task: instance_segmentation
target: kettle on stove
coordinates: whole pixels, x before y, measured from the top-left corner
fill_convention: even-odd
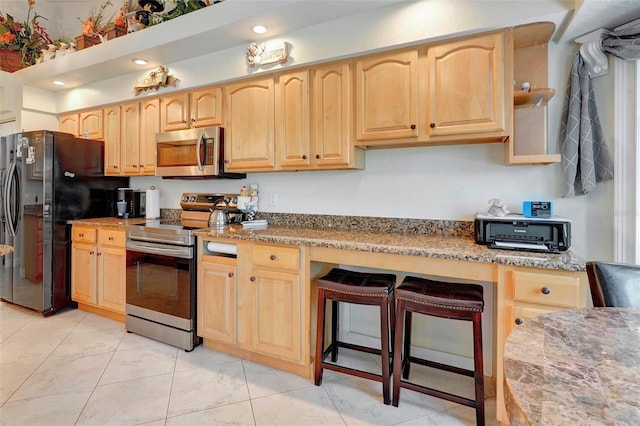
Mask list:
[[[215,202],[210,210],[211,212],[208,223],[210,227],[221,228],[226,226],[229,222],[229,202],[225,199],[220,199]],[[224,202],[224,210],[222,205]]]

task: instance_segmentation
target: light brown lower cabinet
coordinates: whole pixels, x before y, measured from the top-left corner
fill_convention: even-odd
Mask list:
[[[253,243],[238,243],[237,260],[223,257],[210,256],[199,251],[198,299],[198,335],[203,337],[205,347],[255,361],[311,378],[312,366],[310,353],[311,293],[307,268],[302,261],[306,248]],[[199,239],[199,244],[206,244],[207,239]]]
[[[76,301],[80,309],[99,314],[124,322],[125,316],[126,266],[125,231],[121,229],[77,226],[72,226],[72,256],[71,260],[72,268],[71,276],[72,300]]]

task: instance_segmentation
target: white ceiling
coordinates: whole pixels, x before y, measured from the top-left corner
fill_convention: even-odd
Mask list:
[[[141,56],[157,64],[169,64],[248,43],[261,38],[249,31],[250,26],[259,22],[269,27],[269,32],[264,38],[273,38],[297,30],[386,7],[391,11],[405,4],[439,2],[459,3],[470,2],[476,7],[483,2],[503,2],[511,7],[515,5],[527,12],[516,19],[514,24],[547,20],[555,22],[557,30],[553,40],[557,42],[566,42],[599,28],[613,28],[640,17],[640,0],[534,0],[336,0],[226,0],[220,3],[150,28],[109,41],[109,47],[97,46],[82,50],[69,56],[26,68],[16,73],[30,86],[53,90],[64,90],[115,77],[124,74],[141,71],[129,60]],[[38,0],[37,6],[49,6],[49,13],[62,8],[73,10],[73,14],[84,15],[78,11],[93,7],[101,1],[71,0]],[[80,33],[80,21],[67,13],[63,17],[57,16],[52,21],[68,31]],[[25,1],[3,0],[3,13],[15,9],[18,3],[23,10]],[[52,79],[62,79],[68,83],[61,89],[51,88]],[[575,14],[572,9],[576,3],[581,4]]]

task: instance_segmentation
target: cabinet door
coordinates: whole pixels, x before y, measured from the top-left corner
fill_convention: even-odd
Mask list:
[[[353,122],[352,109],[351,61],[317,67],[315,72],[314,81],[314,112],[315,148],[314,161],[318,166],[327,165],[348,165],[350,160],[350,154],[352,142],[352,126]]]
[[[102,109],[97,110],[87,111],[80,113],[79,120],[79,135],[82,137],[92,139],[103,139],[104,135],[103,130],[103,113]]]
[[[156,133],[160,131],[160,99],[152,99],[142,102],[141,101],[140,120],[141,125],[140,130],[141,133],[140,138],[140,174],[145,175],[155,175],[155,164],[156,162],[155,153]]]
[[[72,273],[71,277],[72,291],[72,300],[83,303],[95,305],[97,303],[96,282],[97,273],[96,250],[96,244],[72,243]]]
[[[387,54],[361,59],[356,62],[356,126],[357,132],[356,139],[360,141],[393,139],[400,138],[418,138],[418,53],[415,49],[407,51]]]
[[[188,92],[187,92],[162,97],[161,106],[161,127],[162,131],[182,130],[190,127],[188,120],[189,116],[189,96]]]
[[[237,266],[228,259],[221,259],[217,262],[209,261],[202,261],[199,266],[199,273],[197,293],[197,313],[198,321],[197,334],[203,338],[230,343],[236,343],[236,288]]]
[[[505,95],[503,33],[496,33],[462,40],[444,43],[428,48],[427,60],[428,66],[430,115],[425,130],[430,136],[444,136],[460,134],[474,134],[482,132],[497,132],[505,130]]]
[[[258,352],[297,362],[301,362],[302,344],[301,327],[304,323],[301,313],[301,280],[298,274],[258,269],[254,269],[250,279],[254,286],[255,302],[253,325],[253,349]]]
[[[105,175],[121,175],[123,171],[121,167],[121,142],[120,131],[121,121],[120,106],[116,105],[104,109],[104,128],[105,150]]]
[[[127,175],[140,175],[140,149],[140,123],[139,102],[133,102],[122,105],[121,110],[121,144],[124,172]]]
[[[239,171],[262,170],[273,170],[275,163],[274,123],[274,78],[263,78],[227,85],[225,89],[226,117],[225,138],[225,160],[228,170]]]
[[[190,93],[191,121],[191,127],[197,127],[214,126],[222,124],[222,91],[221,87],[217,86],[195,90]]]
[[[310,165],[310,74],[308,70],[285,73],[279,75],[276,87],[275,109],[275,116],[276,124],[275,129],[277,161],[278,166],[285,168],[304,167]]]
[[[126,265],[126,250],[122,248],[106,246],[99,246],[98,259],[98,270],[97,274],[98,280],[98,305],[121,313],[125,313]]]
[[[78,137],[79,131],[79,115],[76,113],[71,113],[67,114],[60,115],[59,122],[59,131],[71,134]]]

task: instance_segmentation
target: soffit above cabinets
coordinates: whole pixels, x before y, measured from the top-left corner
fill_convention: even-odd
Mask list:
[[[260,40],[273,38],[292,31],[402,2],[404,0],[355,0],[343,1],[271,0],[267,1],[227,0],[222,2],[143,30],[110,40],[103,45],[96,45],[56,59],[25,68],[17,72],[27,85],[53,91],[65,90],[120,76],[125,74],[142,71],[140,67],[131,61],[140,56],[149,62],[148,69],[189,59]],[[249,29],[258,22],[269,27],[269,32],[264,35],[256,35]],[[52,81],[57,79],[65,81],[65,87],[52,87]]]

